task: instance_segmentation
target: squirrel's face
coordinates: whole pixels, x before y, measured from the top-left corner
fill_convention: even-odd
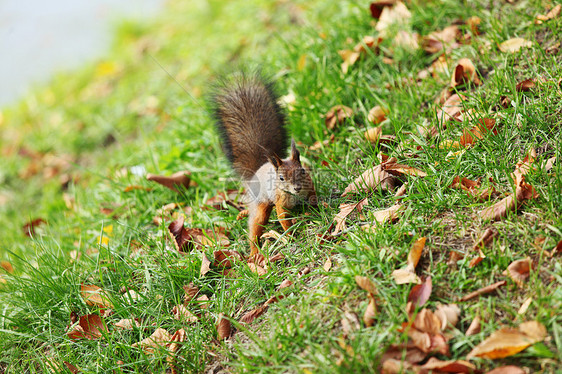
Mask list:
[[[307,178],[307,173],[300,163],[292,160],[284,160],[283,162],[277,170],[277,188],[292,195],[303,196],[307,196],[311,187],[308,184],[309,178]]]

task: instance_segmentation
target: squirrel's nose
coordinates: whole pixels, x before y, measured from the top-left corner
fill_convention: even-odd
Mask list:
[[[302,190],[302,186],[295,186],[295,188],[294,186],[295,190],[297,193],[300,192],[301,188]]]

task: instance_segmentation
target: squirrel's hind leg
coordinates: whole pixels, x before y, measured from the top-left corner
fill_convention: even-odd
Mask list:
[[[258,253],[259,253],[259,239],[263,233],[264,229],[264,225],[266,225],[269,219],[273,206],[273,205],[268,202],[263,202],[255,205],[255,207],[251,207],[250,211],[249,222],[249,238],[251,251],[250,256],[251,257]]]

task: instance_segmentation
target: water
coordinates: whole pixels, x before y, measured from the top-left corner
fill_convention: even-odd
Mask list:
[[[0,0],[0,107],[12,103],[24,95],[36,83],[45,82],[54,72],[75,68],[86,62],[102,55],[111,44],[112,30],[117,20],[125,18],[132,19],[147,18],[155,14],[163,5],[163,0]]]

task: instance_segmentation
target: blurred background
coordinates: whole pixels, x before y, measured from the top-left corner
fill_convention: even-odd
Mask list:
[[[111,44],[113,26],[121,19],[139,19],[148,18],[156,14],[163,6],[164,0],[21,0],[0,0],[0,83],[0,107],[13,103],[27,92],[33,84],[47,81],[53,73],[78,67],[83,63],[99,56],[108,50]]]

